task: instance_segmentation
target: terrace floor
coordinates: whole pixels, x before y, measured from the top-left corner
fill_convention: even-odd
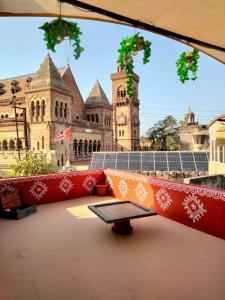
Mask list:
[[[134,230],[133,234],[125,237],[111,233],[111,225],[105,223],[87,209],[87,204],[99,202],[100,197],[94,196],[39,206],[37,213],[18,221],[0,219],[0,300],[31,300],[36,299],[45,300],[96,300],[103,300],[176,299],[199,299],[210,300],[225,299],[225,241],[159,216],[149,217],[131,221]],[[103,200],[116,200],[106,196]]]

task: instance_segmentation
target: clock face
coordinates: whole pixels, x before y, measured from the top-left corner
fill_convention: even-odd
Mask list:
[[[119,124],[124,124],[125,122],[125,116],[122,114],[119,115],[117,120]]]

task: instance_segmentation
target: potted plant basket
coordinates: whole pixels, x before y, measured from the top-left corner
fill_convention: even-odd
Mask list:
[[[77,23],[75,22],[68,21],[60,17],[57,18],[50,22],[46,22],[41,26],[38,28],[44,30],[44,41],[45,41],[47,45],[47,49],[51,50],[51,51],[55,52],[55,46],[60,43],[64,41],[65,37],[68,37],[69,40],[73,42],[72,47],[73,45],[74,52],[73,54],[76,60],[77,59],[79,58],[81,53],[85,49],[80,46],[80,36],[82,33]]]
[[[191,52],[183,52],[180,56],[176,63],[177,71],[177,73],[179,77],[181,82],[183,83],[188,80],[195,80],[197,79],[198,63],[199,55],[199,51],[195,49]],[[189,72],[193,73],[192,74],[192,76],[190,79]]]
[[[127,77],[128,78],[127,83],[127,93],[129,97],[130,100],[132,100],[134,96],[133,69],[134,69],[133,62],[133,56],[137,55],[138,50],[139,51],[144,50],[143,55],[143,64],[149,63],[149,59],[151,55],[151,42],[147,40],[144,40],[144,37],[139,36],[139,33],[136,34],[129,37],[123,38],[120,44],[120,48],[118,49],[119,55],[118,62],[120,66],[121,70],[125,68]]]
[[[96,191],[99,197],[100,196],[105,196],[107,194],[109,185],[108,182],[102,182],[104,183],[96,184]]]

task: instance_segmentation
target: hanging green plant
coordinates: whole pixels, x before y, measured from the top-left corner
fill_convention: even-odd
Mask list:
[[[118,62],[120,66],[121,69],[126,69],[126,74],[128,79],[127,82],[127,93],[129,97],[130,100],[133,99],[134,93],[134,89],[133,74],[134,76],[133,68],[134,70],[133,61],[133,57],[135,54],[136,56],[138,51],[144,50],[143,57],[143,64],[149,63],[149,59],[151,55],[151,42],[147,40],[145,42],[144,37],[139,36],[139,33],[136,34],[131,36],[132,37],[127,37],[121,40],[120,47],[118,50],[119,54]]]
[[[44,42],[45,40],[47,45],[47,49],[48,49],[54,52],[55,52],[55,46],[63,41],[66,36],[69,40],[75,42],[72,44],[74,51],[73,56],[74,54],[75,59],[79,59],[81,52],[85,50],[80,45],[80,36],[82,33],[77,23],[75,22],[71,22],[61,18],[62,17],[59,17],[50,22],[46,22],[41,26],[38,28],[44,30]]]
[[[179,77],[181,82],[183,83],[188,80],[195,80],[197,79],[198,63],[199,55],[199,51],[195,49],[191,52],[183,52],[180,56],[180,58],[176,61],[177,73]],[[189,71],[192,72],[192,76],[190,79],[189,75]]]

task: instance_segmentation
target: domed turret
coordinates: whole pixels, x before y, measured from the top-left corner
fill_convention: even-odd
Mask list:
[[[185,111],[184,119],[186,124],[194,124],[195,122],[195,116],[193,112],[191,110],[189,106],[189,109],[186,113]]]

